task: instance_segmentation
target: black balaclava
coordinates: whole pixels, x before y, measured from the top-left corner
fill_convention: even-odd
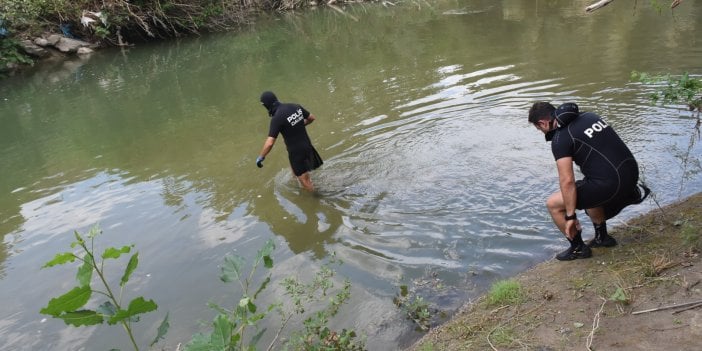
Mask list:
[[[268,110],[269,116],[272,117],[280,103],[274,93],[270,91],[266,91],[261,94],[260,101],[264,107]]]

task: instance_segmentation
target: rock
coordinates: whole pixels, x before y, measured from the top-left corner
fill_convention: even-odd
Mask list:
[[[24,40],[20,42],[21,48],[22,46],[23,51],[29,55],[36,57],[46,57],[50,55],[50,53],[45,49],[33,43],[32,41],[28,40]]]
[[[77,54],[80,55],[89,55],[93,53],[95,51],[88,47],[81,47],[77,49]]]
[[[56,45],[63,37],[61,35],[57,34],[51,34],[47,39],[48,44],[52,46]]]
[[[92,45],[90,43],[79,40],[62,37],[54,46],[60,51],[64,53],[73,53],[77,52],[79,48],[84,47],[88,47]]]
[[[49,45],[49,41],[47,39],[43,38],[39,37],[41,38],[35,38],[33,43],[41,47],[45,47]]]

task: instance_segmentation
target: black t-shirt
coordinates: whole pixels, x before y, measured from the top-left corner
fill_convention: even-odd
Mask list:
[[[632,153],[613,129],[595,113],[584,112],[567,125],[556,130],[552,142],[552,152],[556,160],[565,157],[572,157],[586,178],[607,182],[618,181],[617,170],[627,161],[635,160]],[[636,166],[635,162],[628,162]]]
[[[276,109],[274,114],[271,119],[268,137],[277,138],[278,134],[282,134],[287,148],[290,152],[297,150],[304,149],[312,145],[306,130],[304,119],[308,118],[310,113],[301,106],[297,104],[285,103],[281,103]]]

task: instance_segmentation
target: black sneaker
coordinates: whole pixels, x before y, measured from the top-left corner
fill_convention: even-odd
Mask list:
[[[589,248],[606,247],[612,247],[617,245],[617,241],[611,236],[607,235],[605,238],[597,237],[594,238],[590,240],[586,241],[586,246],[591,247]]]
[[[567,261],[582,258],[582,259],[591,257],[592,255],[591,249],[586,245],[581,245],[577,247],[570,247],[566,250],[556,255],[556,259],[562,261]]]

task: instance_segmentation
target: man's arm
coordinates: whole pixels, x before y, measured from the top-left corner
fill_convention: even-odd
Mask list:
[[[262,149],[259,155],[260,157],[265,158],[272,149],[275,143],[276,139],[277,138],[270,137],[269,135],[265,141]]]
[[[305,126],[310,124],[314,122],[315,120],[315,116],[311,114],[306,118],[304,120],[304,124]]]
[[[572,157],[562,157],[556,161],[559,177],[559,183],[565,209],[564,215],[571,215],[575,214],[577,197]],[[565,230],[565,234],[571,239],[577,234],[578,220],[572,220],[566,221]]]

